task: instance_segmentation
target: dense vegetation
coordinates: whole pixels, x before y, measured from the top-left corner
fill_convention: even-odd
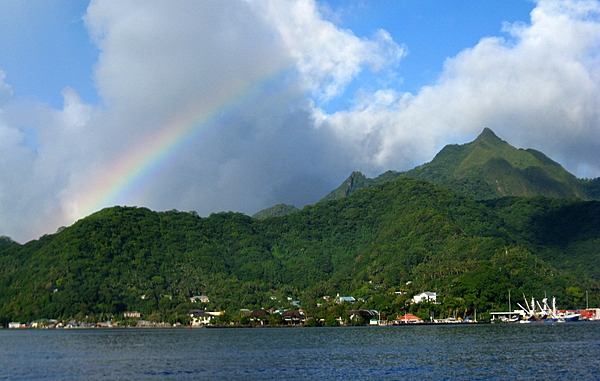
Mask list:
[[[115,207],[102,210],[54,234],[20,245],[7,238],[0,239],[0,322],[25,321],[43,317],[70,317],[118,315],[126,311],[139,311],[148,319],[179,321],[192,308],[224,310],[232,317],[241,308],[296,308],[287,300],[299,301],[302,308],[326,319],[343,314],[343,309],[375,309],[392,319],[408,310],[427,318],[431,310],[438,316],[463,315],[507,308],[508,289],[513,295],[556,296],[561,307],[585,307],[586,290],[591,305],[599,305],[600,255],[600,202],[573,198],[511,197],[479,201],[421,180],[403,178],[355,191],[349,196],[315,204],[284,216],[256,219],[237,213],[219,213],[203,218],[192,212],[155,212],[145,208]],[[408,304],[407,299],[422,291],[437,291],[441,304]],[[353,306],[336,305],[322,298],[338,294],[353,296],[362,300]],[[193,295],[209,295],[210,303],[189,303]]]
[[[278,204],[269,208],[259,211],[251,217],[258,219],[263,219],[271,217],[277,217],[281,216],[298,211],[300,210],[292,205],[282,204]]]

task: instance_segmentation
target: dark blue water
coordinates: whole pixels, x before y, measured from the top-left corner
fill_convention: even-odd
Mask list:
[[[579,322],[558,324],[518,324],[378,327],[227,329],[132,329],[76,330],[0,330],[0,379],[58,379],[62,380],[103,379],[187,379],[207,377],[225,379],[346,379],[357,378],[381,380],[420,379],[448,380],[507,379],[600,379],[600,323]]]

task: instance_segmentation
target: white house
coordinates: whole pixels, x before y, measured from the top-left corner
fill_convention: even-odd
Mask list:
[[[413,301],[414,303],[418,303],[426,301],[434,303],[436,303],[437,297],[437,293],[433,292],[424,292],[417,295],[413,296]]]
[[[335,302],[336,304],[347,303],[355,303],[356,301],[356,299],[354,297],[350,296],[340,296],[338,293]]]
[[[204,295],[199,295],[201,296],[194,296],[190,298],[190,301],[194,303],[198,302],[205,303],[209,303],[210,301],[209,297]]]
[[[191,310],[187,313],[190,315],[191,319],[191,325],[194,326],[202,326],[210,324],[212,320],[215,316],[205,312],[206,311],[198,310]]]

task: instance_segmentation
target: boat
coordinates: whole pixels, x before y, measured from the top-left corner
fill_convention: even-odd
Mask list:
[[[579,321],[581,315],[580,313],[576,313],[572,311],[566,311],[558,314],[558,321],[561,322],[572,322]]]
[[[550,323],[559,322],[571,322],[578,321],[581,315],[573,311],[559,311],[556,307],[556,298],[553,297],[552,302],[552,306],[549,305],[547,297],[543,299],[541,304],[532,297],[530,304],[524,294],[523,296],[525,305],[525,307],[518,303],[517,304],[522,310],[524,312],[521,318],[520,322],[546,322]]]
[[[509,295],[509,312],[491,312],[492,320],[511,323],[525,323],[538,322],[553,323],[572,322],[586,319],[579,311],[563,310],[558,310],[556,306],[556,298],[553,297],[551,305],[546,297],[542,299],[541,303],[532,297],[529,301],[523,293],[524,305],[516,303],[521,309],[514,309],[510,308],[510,292]]]

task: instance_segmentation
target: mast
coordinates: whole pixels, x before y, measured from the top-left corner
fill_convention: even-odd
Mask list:
[[[590,309],[589,308],[588,297],[588,290],[586,290],[586,310]]]
[[[530,312],[531,310],[531,309],[528,302],[526,297],[524,293],[523,296],[523,297],[527,307],[527,311]]]
[[[545,313],[545,308],[541,308],[543,307],[538,303],[540,302],[536,301],[536,304],[539,309],[543,315],[544,311]],[[547,300],[545,297],[543,300],[543,304],[545,300]]]

